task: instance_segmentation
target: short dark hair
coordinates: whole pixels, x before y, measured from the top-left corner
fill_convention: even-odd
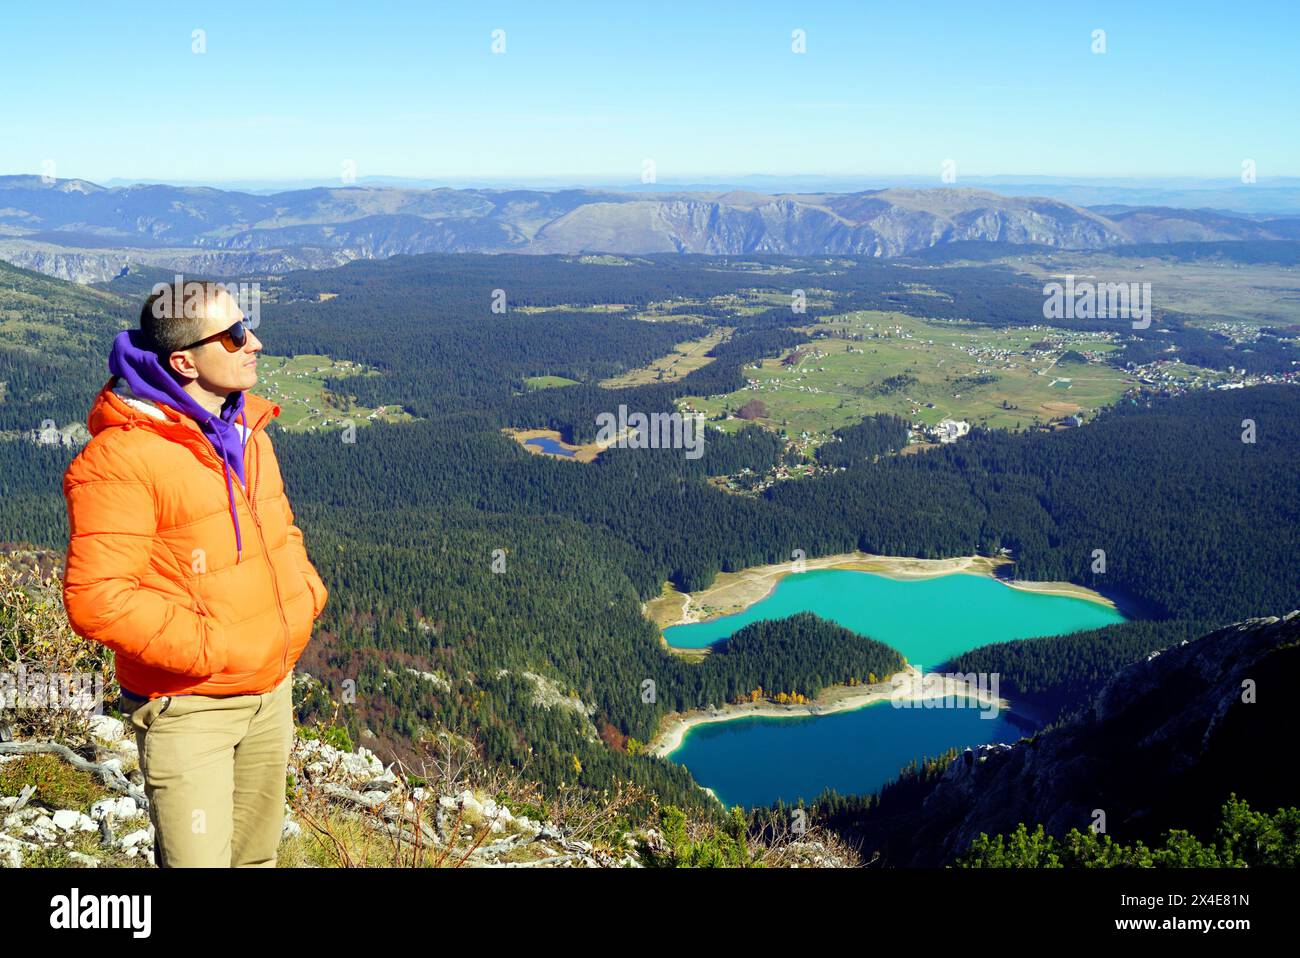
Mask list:
[[[157,284],[141,308],[139,326],[154,352],[165,357],[201,338],[207,313],[207,305],[225,288],[223,284],[213,281],[188,280],[178,277],[176,282],[165,284]]]

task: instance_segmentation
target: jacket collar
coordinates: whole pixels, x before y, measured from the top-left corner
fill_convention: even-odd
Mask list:
[[[169,406],[162,406],[157,402],[149,398],[136,396],[125,379],[117,376],[109,381],[108,386],[114,394],[132,409],[157,421],[164,422],[169,421],[169,413],[176,414],[176,410]],[[237,421],[232,424],[239,430],[241,440],[245,442],[254,429]],[[251,410],[251,402],[255,397],[246,392],[245,397],[246,406]]]
[[[134,396],[121,378],[114,375],[108,380],[93,402],[87,418],[87,426],[92,436],[109,428],[147,428],[167,438],[190,446],[205,458],[210,456],[220,467],[220,461],[211,444],[194,419],[171,406]],[[250,392],[245,392],[245,420],[251,424],[247,429],[238,423],[245,442],[281,413],[279,405]]]

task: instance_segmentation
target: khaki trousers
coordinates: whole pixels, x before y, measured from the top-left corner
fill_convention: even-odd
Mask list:
[[[277,687],[268,693],[226,696],[180,695],[143,700],[123,690],[122,708],[134,730],[155,834],[155,863],[160,867],[275,867],[282,832],[288,758],[293,736],[292,670]]]

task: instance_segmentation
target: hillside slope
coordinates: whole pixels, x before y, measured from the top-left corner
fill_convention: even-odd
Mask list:
[[[317,678],[297,670],[292,681],[297,716],[309,700],[333,710],[333,718],[297,724],[288,766],[279,867],[672,867],[695,865],[794,867],[844,867],[857,864],[857,855],[834,836],[810,830],[796,834],[750,833],[739,815],[722,824],[659,803],[643,789],[625,782],[602,791],[576,786],[545,790],[514,768],[487,764],[477,743],[439,728],[420,735],[418,762],[386,764],[366,747],[354,748],[346,730],[336,722],[339,704]],[[134,733],[119,713],[111,653],[71,632],[62,606],[57,553],[0,544],[0,660],[10,681],[0,685],[0,811],[0,867],[140,867],[152,864],[154,837]],[[73,698],[51,708],[38,697],[46,675],[82,680],[59,695],[87,695],[82,709]]]
[[[1198,835],[1212,834],[1222,804],[1233,792],[1259,810],[1295,804],[1287,758],[1278,745],[1295,740],[1296,720],[1289,692],[1300,673],[1300,610],[1284,616],[1250,619],[1158,652],[1118,673],[1105,685],[1091,707],[1077,719],[1016,743],[966,749],[907,801],[871,810],[854,821],[842,815],[839,824],[856,830],[894,866],[933,866],[949,862],[966,851],[980,834],[1009,834],[1022,822],[1060,837],[1072,828],[1087,829],[1102,811],[1106,833],[1118,840],[1153,842],[1170,828],[1185,828]]]

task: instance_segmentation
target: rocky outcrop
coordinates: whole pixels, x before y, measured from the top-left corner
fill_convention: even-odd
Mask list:
[[[288,272],[294,269],[322,269],[345,265],[355,259],[364,258],[361,253],[343,249],[324,249],[307,247],[261,250],[217,250],[182,248],[137,248],[128,246],[109,248],[64,248],[50,243],[0,237],[0,259],[20,267],[72,282],[84,284],[110,281],[131,267],[150,266],[200,275],[227,276]]]

